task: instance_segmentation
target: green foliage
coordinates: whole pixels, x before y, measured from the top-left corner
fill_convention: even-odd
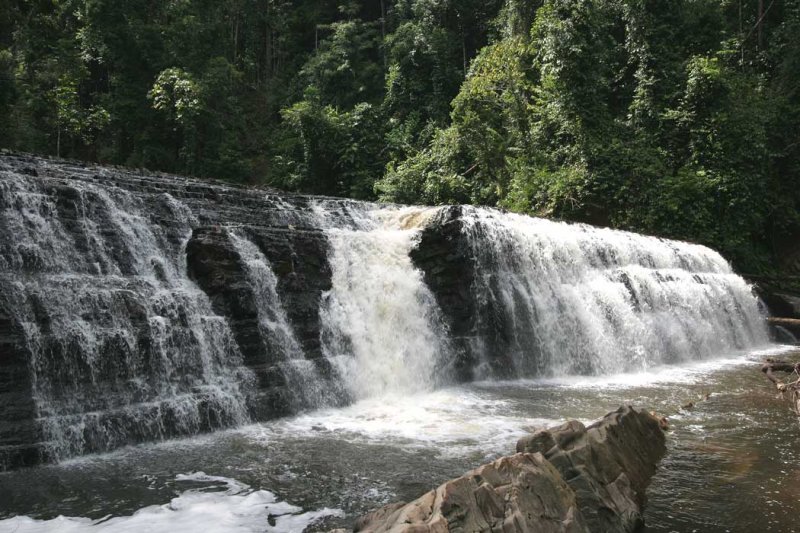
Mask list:
[[[381,45],[379,31],[375,24],[356,20],[349,20],[331,24],[317,31],[330,35],[321,41],[319,47],[302,69],[301,74],[306,84],[317,88],[323,100],[339,107],[351,107],[362,101],[378,102],[382,96],[383,72],[381,61]]]
[[[323,105],[319,93],[311,88],[303,100],[286,109],[282,113],[286,128],[284,144],[280,150],[285,154],[276,158],[282,170],[282,182],[277,183],[287,188],[303,190],[317,194],[344,196],[362,199],[371,198],[374,177],[379,174],[384,163],[373,156],[383,144],[382,119],[374,106],[366,103],[358,104],[351,111],[343,112],[330,105]]]
[[[170,119],[183,126],[191,126],[193,121],[200,113],[202,109],[200,87],[190,74],[179,68],[168,68],[159,74],[152,88],[147,95],[152,101],[153,108],[167,114]]]
[[[59,81],[57,85],[53,90],[51,97],[55,104],[57,121],[59,130],[85,143],[91,143],[98,133],[110,123],[110,114],[100,105],[93,105],[87,108],[82,106],[79,100],[78,85],[77,81],[65,75]]]
[[[267,184],[297,191],[414,203],[472,203],[499,206],[521,212],[613,226],[706,243],[720,249],[742,269],[756,273],[771,270],[800,234],[800,0],[777,2],[761,15],[757,0],[388,0],[320,2],[280,0],[185,0],[166,2],[91,0],[24,2],[0,1],[0,145],[24,150]]]
[[[391,167],[384,178],[376,186],[382,199],[402,202],[421,201],[432,203],[466,202],[484,204],[495,204],[505,196],[511,179],[508,161],[530,158],[529,145],[530,128],[529,113],[533,98],[534,74],[531,64],[532,57],[523,39],[514,38],[484,48],[474,62],[469,75],[453,102],[452,125],[435,137],[430,147],[418,152],[400,164]],[[411,191],[419,191],[420,196],[414,198]],[[440,173],[442,184],[435,183]]]
[[[14,61],[12,51],[5,49],[0,49],[0,145],[11,145],[14,133],[10,113],[17,96],[17,92],[16,85],[14,81]]]

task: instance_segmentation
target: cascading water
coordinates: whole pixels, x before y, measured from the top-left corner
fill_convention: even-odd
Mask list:
[[[505,340],[506,359],[512,368],[505,368],[502,374],[514,376],[586,374],[603,374],[646,370],[654,365],[687,362],[766,344],[769,337],[753,291],[719,254],[703,246],[582,225],[555,222],[485,209],[464,208],[464,228],[475,263],[476,274],[471,289],[479,308],[492,311],[478,316],[478,321],[494,320],[490,327],[500,330],[499,336]],[[491,365],[485,345],[476,350],[486,372]]]
[[[326,230],[331,249],[329,260],[332,270],[332,288],[323,303],[322,316],[326,355],[354,398],[425,391],[448,379],[442,367],[447,363],[448,347],[441,320],[433,296],[422,281],[422,273],[415,269],[408,255],[419,234],[419,225],[431,211],[418,208],[392,209],[363,208],[350,210],[355,229],[330,228]],[[328,219],[323,210],[322,222]]]
[[[290,323],[277,289],[278,280],[273,272],[269,261],[256,245],[234,231],[230,234],[234,246],[239,254],[244,265],[245,274],[254,294],[262,337],[268,344],[268,351],[273,354],[287,379],[292,396],[291,403],[294,410],[332,405],[337,404],[339,395],[330,381],[324,379],[314,362],[307,359]]]
[[[163,230],[149,220],[134,197],[120,189],[107,189],[80,182],[56,184],[61,196],[34,182],[5,175],[0,183],[0,216],[7,231],[0,258],[0,292],[23,332],[23,341],[31,358],[31,388],[45,456],[55,458],[113,448],[128,442],[196,432],[207,428],[242,424],[249,419],[245,406],[245,391],[251,378],[241,367],[240,358],[224,319],[214,314],[205,295],[185,275],[182,263],[181,242],[170,242]],[[192,231],[188,225],[182,228],[186,240]],[[63,196],[72,197],[74,204],[64,205]]]
[[[702,246],[467,207],[428,208],[385,206],[342,200],[283,195],[168,176],[155,177],[34,160],[34,170],[25,167],[31,161],[0,156],[0,396],[0,464],[18,465],[111,449],[130,442],[170,437],[364,399],[424,392],[445,384],[473,379],[618,373],[724,355],[768,343],[765,324],[750,288],[718,254]],[[26,453],[44,448],[44,453],[32,459]]]

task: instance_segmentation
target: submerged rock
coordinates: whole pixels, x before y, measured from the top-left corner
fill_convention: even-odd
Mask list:
[[[623,406],[589,427],[575,421],[522,438],[517,445],[517,454],[499,459],[448,482],[408,504],[392,504],[370,513],[356,522],[354,531],[367,533],[400,532],[426,533],[455,531],[558,532],[637,531],[643,524],[642,514],[646,501],[645,491],[665,450],[665,438],[657,417],[645,411]]]

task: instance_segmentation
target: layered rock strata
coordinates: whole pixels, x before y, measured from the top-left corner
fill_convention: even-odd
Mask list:
[[[188,434],[291,413],[307,403],[286,373],[319,375],[322,383],[332,379],[329,364],[322,354],[319,309],[324,294],[331,286],[327,241],[314,207],[322,204],[331,222],[346,228],[352,224],[350,206],[363,205],[352,201],[294,195],[173,176],[5,153],[0,154],[0,470],[91,452],[100,452],[130,443]],[[295,347],[290,355],[271,333],[260,326],[253,284],[246,278],[244,260],[232,239],[238,235],[263,256],[276,280],[274,289]],[[348,400],[333,384],[325,403],[334,404]]]

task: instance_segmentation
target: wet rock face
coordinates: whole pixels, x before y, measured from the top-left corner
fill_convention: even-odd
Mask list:
[[[249,407],[257,419],[264,419],[293,412],[292,395],[280,364],[285,358],[284,348],[265,335],[260,324],[259,305],[253,282],[247,276],[244,260],[234,244],[229,230],[221,226],[196,228],[186,246],[188,274],[209,297],[214,311],[227,318],[246,366],[255,373],[259,391]],[[239,228],[267,259],[277,279],[276,288],[290,324],[304,356],[329,374],[328,361],[323,357],[320,341],[320,301],[324,292],[331,289],[331,273],[326,258],[327,242],[325,236],[319,231],[278,228],[247,227]]]
[[[0,157],[0,470],[86,453],[104,451],[135,442],[185,435],[277,416],[301,408],[286,372],[302,375],[311,369],[328,381],[335,379],[320,346],[320,300],[331,284],[327,241],[311,206],[320,199],[171,176],[3,153]],[[231,240],[232,230],[257,249],[271,265],[277,293],[297,347],[291,355],[280,349],[281,341],[259,327],[258,307],[252,285],[245,279],[243,259]],[[335,224],[345,217],[352,201],[326,199],[327,214]]]
[[[277,289],[286,310],[288,318],[307,358],[318,360],[323,358],[320,337],[320,301],[323,294],[331,289],[331,270],[327,259],[328,241],[320,229],[305,230],[282,228],[248,228],[249,238],[270,261],[273,271],[278,278]]]
[[[765,283],[759,283],[755,285],[755,289],[771,316],[768,321],[771,341],[783,344],[800,344],[800,295],[792,294],[776,289]]]
[[[455,378],[462,381],[469,381],[476,377],[482,378],[488,375],[500,378],[512,377],[513,366],[509,357],[511,344],[510,340],[513,318],[508,317],[494,295],[501,290],[497,285],[496,274],[490,269],[482,268],[476,256],[479,252],[471,247],[463,218],[464,206],[450,206],[441,209],[424,228],[416,247],[409,253],[415,266],[423,272],[425,283],[433,293],[447,323],[456,357]],[[482,276],[492,288],[490,295],[480,293],[475,289],[476,276]]]
[[[31,392],[30,374],[20,325],[14,320],[8,308],[9,304],[0,292],[0,403],[3,415],[0,421],[0,470],[36,464],[40,454],[39,448],[35,443],[41,439],[34,421],[36,412]]]
[[[800,319],[800,296],[794,295],[772,290],[769,287],[762,284],[757,286],[757,291],[762,300],[766,305],[772,316],[784,318]]]
[[[459,205],[441,209],[422,231],[418,244],[410,253],[414,265],[423,272],[425,283],[433,293],[447,323],[453,348],[456,356],[455,366],[457,380],[470,381],[475,360],[473,345],[479,340],[476,306],[471,290],[474,274],[474,263],[471,259],[471,251],[462,229],[464,224],[460,218],[462,210]]]
[[[354,531],[361,532],[426,533],[455,531],[554,532],[614,532],[635,531],[643,525],[642,514],[646,502],[645,491],[665,450],[665,439],[657,418],[644,411],[623,407],[588,428],[575,421],[522,438],[517,445],[518,454],[502,458],[448,482],[409,504],[392,504],[367,515],[357,522]]]

